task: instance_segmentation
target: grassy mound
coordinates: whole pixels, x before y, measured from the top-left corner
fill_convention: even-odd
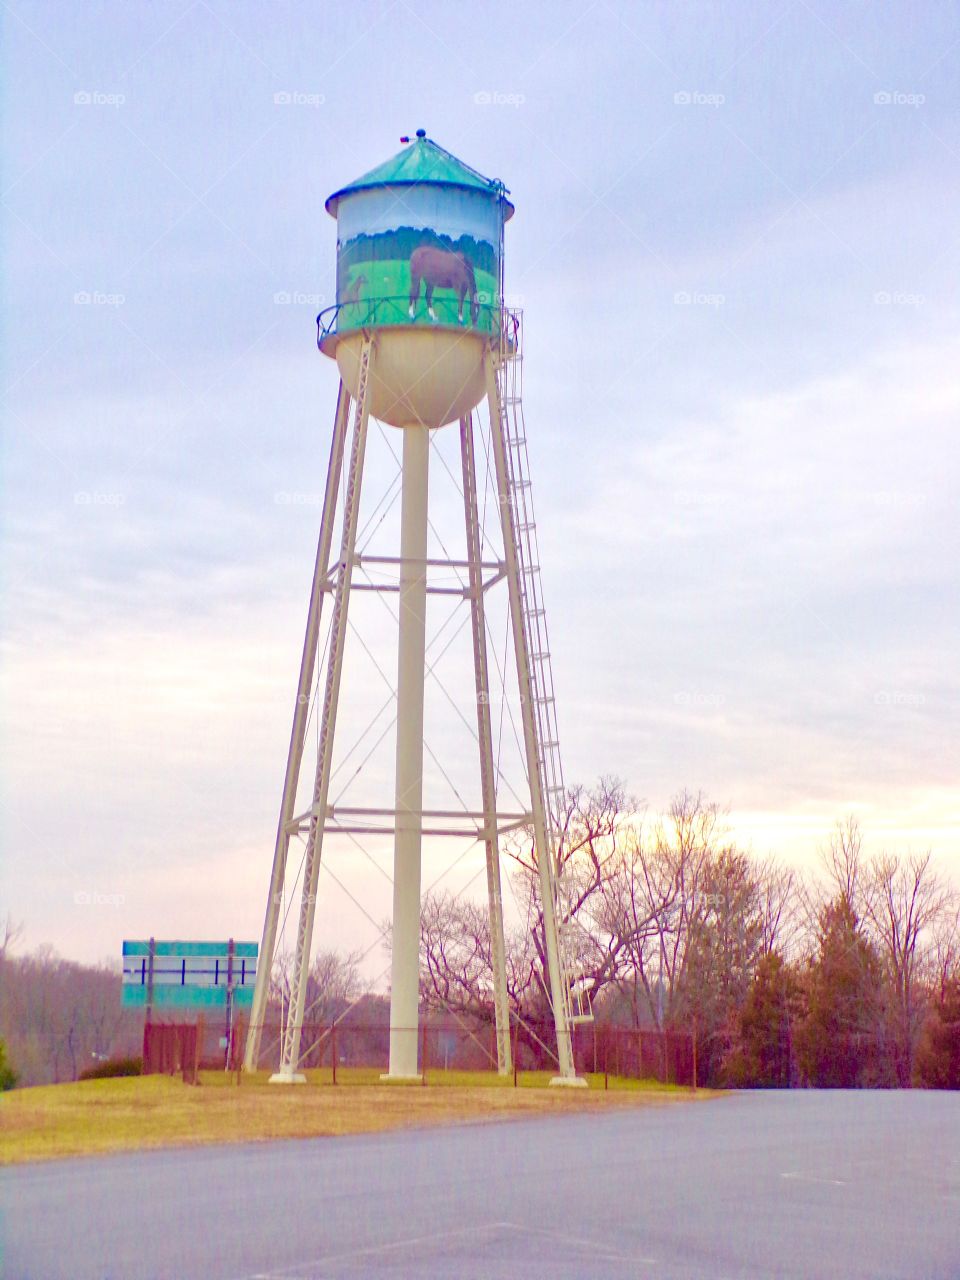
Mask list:
[[[0,1164],[168,1146],[341,1135],[429,1125],[440,1125],[661,1104],[689,1100],[696,1096],[688,1089],[643,1082],[611,1079],[606,1090],[603,1076],[588,1078],[589,1089],[550,1089],[548,1073],[524,1073],[515,1090],[512,1078],[501,1078],[492,1073],[436,1073],[424,1088],[415,1084],[384,1084],[376,1071],[340,1069],[336,1088],[331,1085],[329,1071],[309,1072],[306,1086],[270,1086],[267,1071],[245,1076],[238,1088],[235,1075],[204,1071],[198,1087],[185,1085],[178,1079],[157,1076],[104,1079],[18,1090],[0,1096]]]

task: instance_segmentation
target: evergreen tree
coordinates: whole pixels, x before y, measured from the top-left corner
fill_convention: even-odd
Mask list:
[[[797,1033],[798,1062],[805,1075],[814,1086],[846,1088],[889,1083],[883,1040],[883,1006],[882,965],[875,949],[862,932],[860,921],[848,898],[842,894],[821,911],[818,930],[818,949],[806,975],[806,1012]]]
[[[946,1089],[960,1089],[960,978],[947,981],[940,994],[940,999],[932,1008],[921,1044],[917,1067],[918,1082],[924,1087]]]
[[[726,1082],[737,1087],[789,1087],[792,1081],[793,1051],[793,1026],[798,1013],[800,990],[797,975],[778,953],[772,951],[760,960],[739,1014],[738,1040],[725,1069]]]

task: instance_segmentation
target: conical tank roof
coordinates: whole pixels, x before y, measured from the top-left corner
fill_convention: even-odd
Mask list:
[[[427,137],[424,130],[418,130],[415,141],[391,158],[332,194],[325,203],[326,211],[335,217],[340,198],[356,191],[398,186],[435,185],[483,191],[494,197],[504,198],[504,221],[512,216],[515,207],[506,198],[507,188],[498,180],[486,178]]]

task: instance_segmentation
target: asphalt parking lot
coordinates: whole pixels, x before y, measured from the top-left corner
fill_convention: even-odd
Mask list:
[[[731,1280],[877,1280],[956,1280],[960,1273],[960,1096],[943,1093],[798,1092],[738,1094],[708,1102],[610,1113],[353,1137],[171,1151],[66,1161],[2,1171],[4,1276],[12,1280],[310,1280],[378,1276],[424,1280],[571,1277]]]

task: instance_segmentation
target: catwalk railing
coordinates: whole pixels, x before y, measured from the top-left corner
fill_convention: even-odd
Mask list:
[[[393,326],[450,327],[473,330],[510,348],[517,339],[519,324],[519,315],[494,303],[477,301],[474,305],[467,299],[462,305],[457,298],[435,296],[433,301],[434,317],[430,316],[424,301],[414,305],[414,314],[410,316],[410,299],[406,295],[354,299],[335,304],[323,310],[317,317],[317,343],[320,348],[327,339],[372,328]]]

